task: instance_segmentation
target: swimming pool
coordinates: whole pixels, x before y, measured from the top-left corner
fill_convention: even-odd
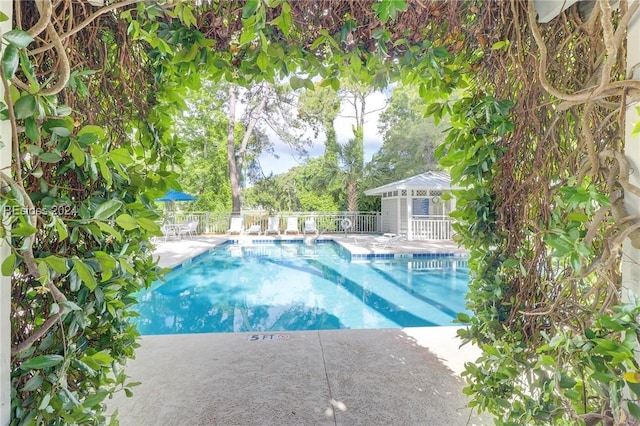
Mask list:
[[[288,331],[334,329],[364,329],[451,325],[458,312],[465,312],[465,295],[468,289],[468,273],[466,258],[450,255],[421,255],[417,257],[353,259],[346,250],[331,241],[308,244],[302,241],[281,243],[243,244],[225,244],[168,274],[165,281],[157,282],[138,295],[138,328],[143,335],[186,333]]]

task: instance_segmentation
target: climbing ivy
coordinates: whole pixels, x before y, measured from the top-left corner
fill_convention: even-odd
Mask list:
[[[2,274],[12,278],[11,300],[12,316],[11,424],[102,424],[110,422],[104,415],[106,399],[119,389],[131,395],[133,384],[124,373],[125,360],[133,358],[139,334],[131,320],[135,315],[136,293],[160,276],[152,252],[151,237],[161,235],[151,201],[175,181],[176,174],[167,170],[168,161],[180,158],[168,137],[163,144],[160,126],[139,126],[138,117],[130,116],[119,124],[132,130],[137,127],[137,138],[123,138],[100,126],[82,121],[84,111],[75,111],[60,95],[63,85],[53,91],[51,80],[43,80],[26,52],[35,39],[28,32],[16,29],[2,35],[4,50],[0,71],[6,94],[0,115],[12,125],[12,169],[0,171],[3,188],[0,204],[3,218],[0,234],[10,248],[10,253],[2,262]],[[68,99],[87,97],[90,73],[80,71],[70,77]]]
[[[2,80],[7,94],[1,117],[12,124],[12,170],[2,172],[3,237],[11,247],[11,255],[2,262],[2,273],[12,276],[12,411],[15,424],[104,423],[105,400],[116,388],[130,389],[121,367],[133,354],[138,332],[129,324],[135,293],[159,275],[151,255],[150,237],[158,234],[152,200],[177,182],[170,164],[181,162],[180,143],[171,132],[171,115],[184,104],[184,87],[199,89],[201,77],[243,84],[258,81],[288,81],[292,88],[313,88],[313,78],[320,77],[323,85],[337,90],[346,71],[379,89],[396,80],[418,84],[427,110],[437,120],[450,114],[452,127],[439,154],[460,189],[457,193],[456,229],[460,243],[469,249],[471,274],[469,306],[474,316],[459,318],[468,325],[459,334],[480,346],[484,354],[467,368],[468,391],[474,406],[490,411],[503,424],[623,422],[638,416],[635,359],[638,304],[620,302],[619,247],[640,225],[621,208],[621,190],[640,192],[628,182],[628,165],[621,151],[620,108],[628,91],[621,33],[639,5],[623,3],[616,13],[608,2],[595,2],[593,20],[577,5],[546,27],[536,23],[534,2],[426,2],[417,6],[401,0],[287,2],[282,0],[250,0],[238,2],[141,2],[125,0],[92,10],[85,2],[20,2],[19,28],[3,35]]]

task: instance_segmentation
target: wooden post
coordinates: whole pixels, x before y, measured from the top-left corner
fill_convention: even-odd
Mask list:
[[[635,109],[640,106],[640,99],[628,98],[625,113],[625,154],[629,162],[631,172],[629,178],[631,184],[640,187],[640,136],[633,137],[631,133],[635,123],[640,122],[640,116]],[[622,285],[625,290],[630,290],[636,294],[640,294],[640,258],[640,247],[634,247],[629,239],[624,242],[622,262]],[[640,38],[640,10],[636,12],[629,24],[627,36],[627,70],[634,70],[633,79],[640,80],[640,48],[637,43]],[[627,212],[631,215],[640,215],[640,198],[626,190],[624,195]],[[630,0],[630,5],[640,0]]]
[[[10,321],[11,307],[11,278],[0,275],[0,425],[6,425],[10,424],[11,404],[11,384],[10,377],[11,355],[11,325]],[[0,121],[0,140],[3,144],[0,148],[0,169],[9,175],[12,158],[11,153],[11,126],[8,120]],[[4,13],[10,19],[0,24],[0,32],[3,34],[11,30],[13,2],[9,1],[0,1],[0,12]],[[10,254],[9,246],[0,240],[0,263]],[[4,100],[4,89],[0,84],[0,96]],[[5,216],[3,211],[2,220]]]

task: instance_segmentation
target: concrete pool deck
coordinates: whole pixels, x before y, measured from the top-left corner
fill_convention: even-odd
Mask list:
[[[466,407],[467,399],[461,392],[465,382],[460,376],[466,362],[475,360],[480,351],[469,345],[461,347],[455,331],[460,327],[420,327],[399,329],[169,335],[141,337],[141,346],[126,371],[133,381],[141,381],[141,385],[133,388],[134,396],[127,399],[122,391],[109,402],[109,410],[118,409],[121,425],[409,425],[486,425],[492,422]],[[229,236],[204,236],[187,240],[160,242],[156,251],[161,265],[171,267],[226,241]],[[343,246],[352,245],[351,250],[423,253],[453,252],[451,244],[407,242],[384,248],[371,244],[368,236],[330,236]]]

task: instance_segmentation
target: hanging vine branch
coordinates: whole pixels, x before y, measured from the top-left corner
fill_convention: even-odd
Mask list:
[[[62,408],[68,402],[50,378],[60,373],[74,378],[65,390],[79,400],[100,391],[109,364],[132,356],[136,332],[128,326],[132,294],[156,276],[148,241],[153,232],[153,218],[146,208],[150,186],[163,182],[167,158],[178,158],[175,147],[164,140],[152,107],[172,100],[162,98],[162,87],[197,82],[195,60],[218,78],[236,79],[238,84],[279,78],[297,72],[321,75],[333,86],[351,63],[361,64],[360,78],[379,87],[394,79],[417,80],[433,114],[451,113],[452,125],[442,162],[471,190],[460,192],[458,235],[471,252],[472,278],[469,306],[474,311],[466,337],[483,345],[484,356],[466,372],[474,403],[490,410],[503,421],[520,424],[567,419],[574,422],[621,421],[639,413],[640,407],[623,393],[638,395],[622,377],[634,370],[638,306],[621,305],[620,252],[626,238],[640,246],[640,219],[624,211],[622,192],[640,194],[640,189],[629,181],[629,163],[624,155],[623,108],[640,97],[640,85],[626,66],[625,28],[638,13],[639,3],[579,2],[547,24],[538,24],[533,1],[418,1],[414,2],[361,0],[268,3],[252,1],[141,3],[126,0],[97,7],[88,2],[15,2],[15,25],[36,39],[23,52],[7,102],[13,127],[13,177],[4,174],[2,180],[13,189],[1,198],[5,208],[17,209],[5,234],[17,254],[2,266],[12,274],[13,348],[24,357],[14,357],[15,415],[24,419],[37,411],[38,421],[45,424],[57,415],[42,409],[41,401],[53,401]],[[463,80],[474,90],[456,99],[445,100]],[[67,215],[41,214],[55,206]],[[135,127],[137,140],[128,137]]]

